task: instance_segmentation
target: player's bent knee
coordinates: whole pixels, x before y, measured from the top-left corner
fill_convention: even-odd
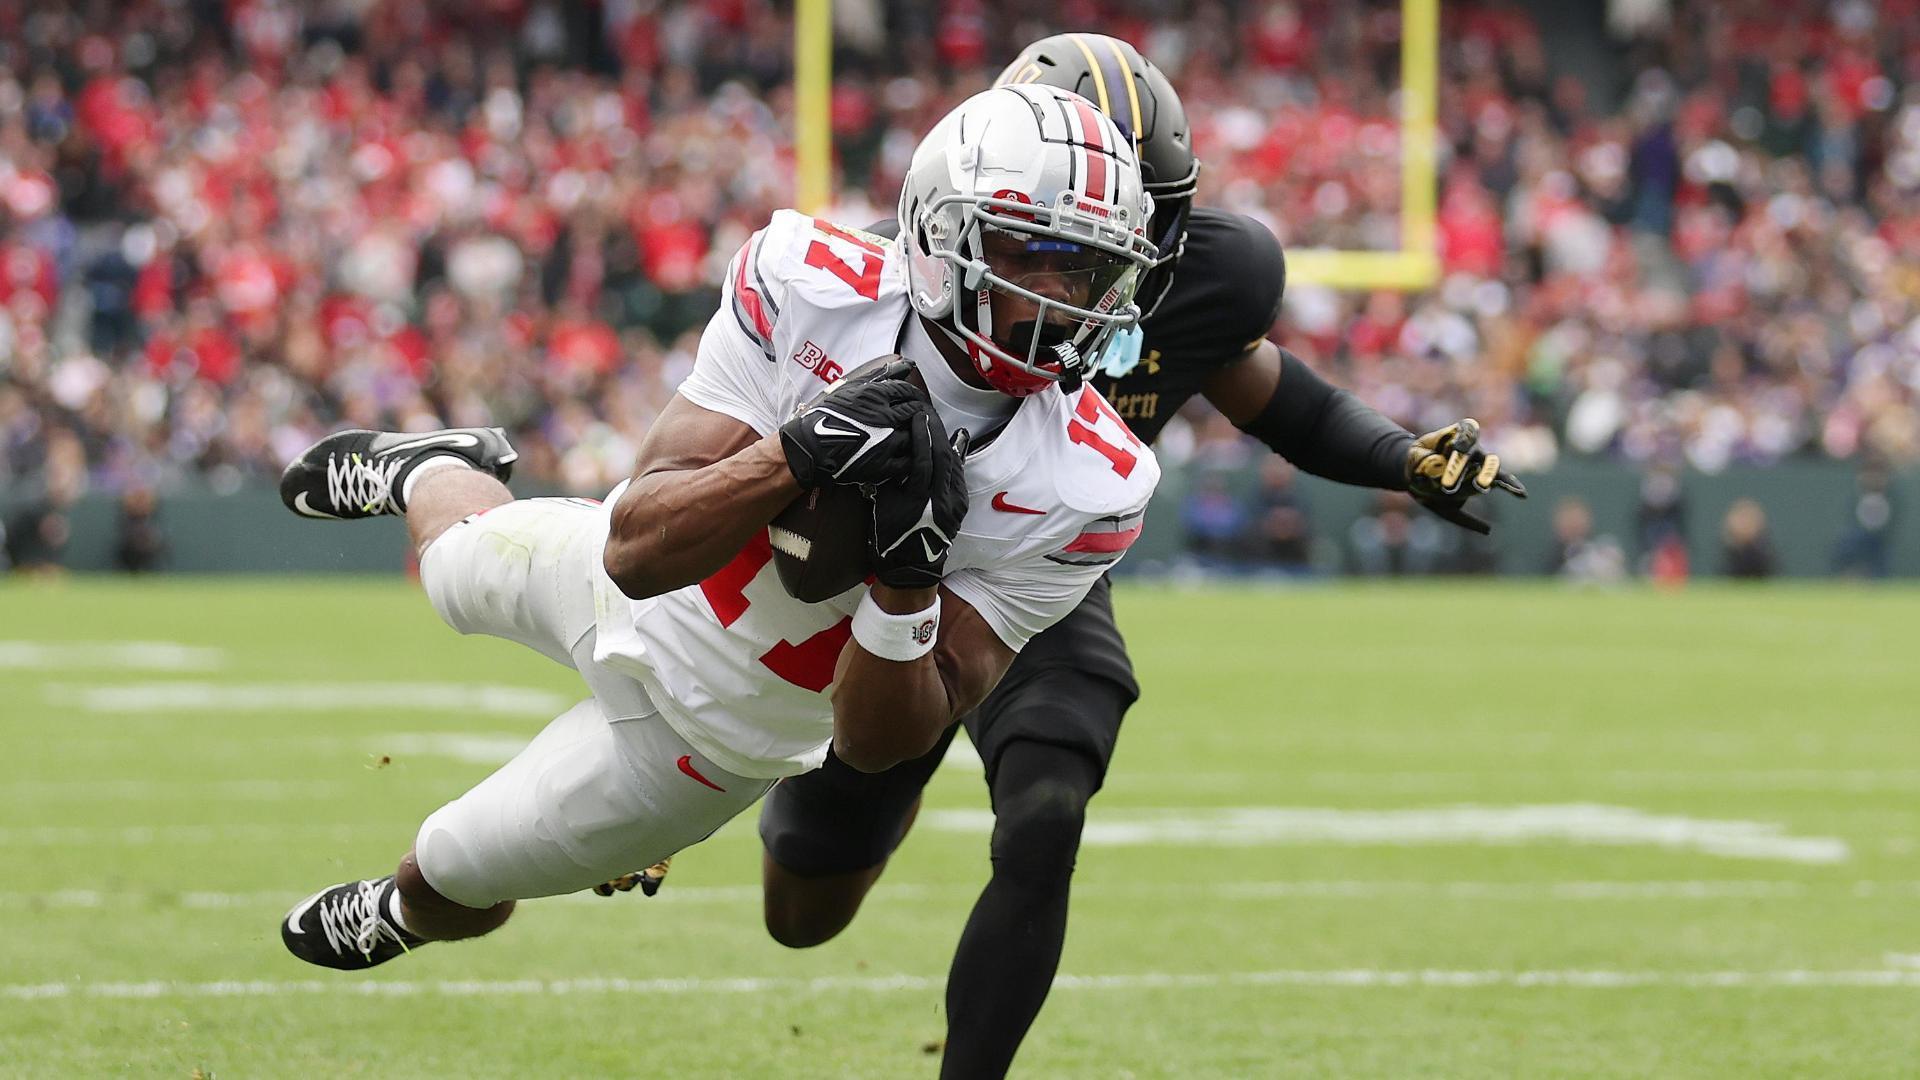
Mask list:
[[[511,897],[501,895],[482,859],[462,840],[456,830],[447,827],[440,821],[447,807],[428,817],[417,835],[414,853],[409,858],[422,884],[438,897],[460,907],[482,911],[490,909]]]
[[[853,912],[848,912],[837,916],[833,913],[801,909],[788,905],[775,906],[770,903],[765,912],[765,923],[768,934],[776,943],[791,949],[805,949],[815,947],[833,939],[852,922]]]
[[[763,917],[769,936],[783,946],[796,949],[811,948],[833,939],[851,923],[881,868],[820,877],[804,877],[786,869],[768,857],[763,857]]]
[[[495,930],[509,919],[517,904],[511,900],[503,901],[482,909],[462,904],[445,896],[429,882],[420,868],[416,852],[410,852],[402,861],[395,875],[409,930],[431,940],[455,940],[482,936]]]
[[[535,547],[549,540],[551,512],[538,500],[490,508],[492,515],[483,519],[476,514],[448,522],[446,527],[419,547],[419,580],[436,612],[447,625],[462,634],[488,633],[498,636],[513,636],[507,629],[521,621],[522,598],[533,585]]]
[[[462,600],[463,594],[458,567],[467,562],[458,548],[465,542],[471,542],[472,536],[450,530],[441,533],[421,548],[418,565],[420,583],[436,613],[451,628],[463,634],[473,633],[473,621]]]
[[[1048,779],[1028,785],[1018,792],[999,801],[996,811],[996,848],[1003,843],[1022,840],[1057,846],[1064,841],[1076,844],[1085,819],[1088,793],[1072,781]]]
[[[1071,876],[1085,820],[1088,793],[1081,784],[1065,779],[1041,779],[998,801],[991,851],[998,871],[1037,884]]]

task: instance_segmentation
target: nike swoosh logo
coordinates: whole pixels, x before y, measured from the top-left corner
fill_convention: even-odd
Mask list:
[[[930,541],[924,535],[921,537],[926,560],[929,564],[939,559],[939,553],[935,551]]]
[[[339,886],[331,886],[310,896],[295,907],[286,918],[285,924],[288,931],[294,934],[305,934],[300,925],[300,921],[309,909],[334,888]]]
[[[303,515],[316,518],[336,519],[337,515],[316,509],[308,501],[308,493],[304,491],[296,492],[293,502],[295,511]]]
[[[480,446],[480,440],[474,435],[457,432],[448,432],[423,437],[419,439],[385,448],[379,451],[382,456],[438,446],[451,446],[473,448]]]
[[[1011,503],[1006,498],[1008,492],[1002,491],[994,495],[990,504],[993,510],[1009,513],[1037,515],[1045,515],[1047,511],[1040,509],[1034,509]]]
[[[710,789],[724,793],[725,789],[707,779],[696,769],[691,764],[690,755],[682,755],[676,763],[679,770],[684,774]]]
[[[822,408],[814,429],[818,434],[836,437],[858,437],[864,433],[866,440],[865,444],[848,458],[843,467],[834,474],[836,479],[863,459],[892,433],[892,429],[873,427],[831,410]],[[831,428],[827,424],[828,417],[842,424],[848,425],[852,430]]]
[[[863,438],[867,433],[856,429],[841,429],[829,425],[827,418],[823,416],[816,420],[815,433],[827,437],[850,438]]]

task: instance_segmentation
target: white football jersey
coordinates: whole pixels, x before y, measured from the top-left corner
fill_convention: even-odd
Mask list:
[[[708,580],[657,597],[632,602],[605,581],[596,659],[642,680],[670,725],[717,764],[742,776],[794,775],[819,766],[832,737],[832,680],[865,584],[823,603],[807,604],[787,596],[771,565],[772,550],[763,533]],[[1022,400],[1004,427],[969,452],[964,465],[971,505],[946,562],[945,588],[977,609],[996,634],[1014,651],[1076,607],[1098,576],[1117,562],[1140,531],[1143,511],[1160,474],[1156,460],[1091,386],[1070,395],[1051,389]],[[945,364],[913,323],[901,260],[892,242],[783,209],[745,245],[730,266],[725,299],[702,336],[695,368],[678,392],[693,404],[735,418],[763,435],[770,434],[845,372],[881,355],[904,351],[919,364]]]

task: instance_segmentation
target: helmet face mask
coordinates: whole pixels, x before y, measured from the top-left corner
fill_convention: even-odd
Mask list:
[[[1185,178],[1163,184],[1147,184],[1147,188],[1156,205],[1150,231],[1157,253],[1153,267],[1148,271],[1138,292],[1144,318],[1155,311],[1170,289],[1177,264],[1185,249],[1188,223],[1201,165],[1197,158]]]
[[[1051,87],[1011,87],[987,91],[963,104],[933,129],[914,156],[900,203],[901,240],[906,245],[909,294],[915,308],[963,347],[984,381],[1007,394],[1024,397],[1057,382],[1078,380],[1082,366],[1116,332],[1140,318],[1133,296],[1157,254],[1146,234],[1152,211],[1127,140],[1089,102]]]

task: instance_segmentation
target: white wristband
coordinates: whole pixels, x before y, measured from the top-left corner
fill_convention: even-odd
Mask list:
[[[893,614],[882,609],[869,592],[862,599],[853,617],[852,636],[868,652],[883,659],[904,662],[918,659],[932,650],[938,638],[940,603],[937,592],[933,603],[922,611],[905,614]]]

